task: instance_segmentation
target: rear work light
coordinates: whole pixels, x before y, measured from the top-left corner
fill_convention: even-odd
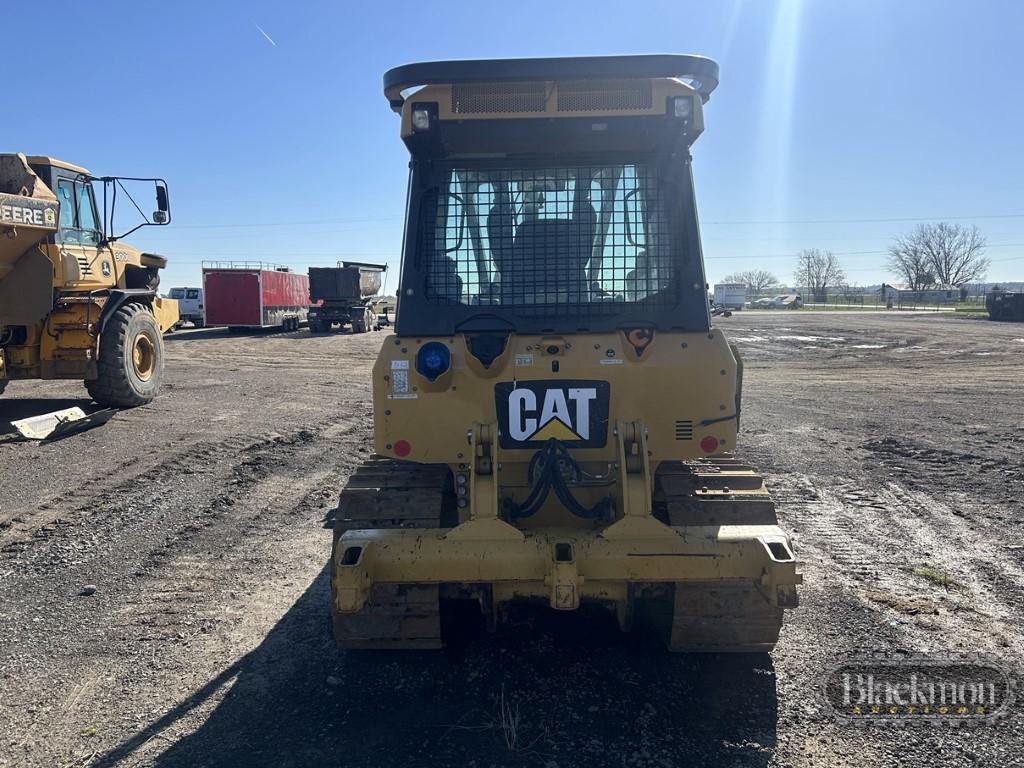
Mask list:
[[[413,131],[418,132],[428,132],[434,127],[434,123],[437,118],[438,110],[438,106],[436,102],[421,102],[412,104],[411,113],[411,122]]]
[[[412,111],[412,125],[415,131],[427,131],[430,127],[430,115],[428,110],[424,109],[417,109]]]
[[[693,96],[677,96],[672,98],[672,111],[675,118],[690,121],[693,116]]]

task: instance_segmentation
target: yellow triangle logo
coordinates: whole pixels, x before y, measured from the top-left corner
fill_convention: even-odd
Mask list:
[[[573,431],[558,418],[553,418],[529,438],[530,441],[544,441],[553,438],[563,441],[577,441],[583,439]]]

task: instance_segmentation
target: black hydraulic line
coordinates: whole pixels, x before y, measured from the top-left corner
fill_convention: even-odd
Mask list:
[[[607,512],[610,505],[609,499],[603,499],[591,507],[584,506],[573,495],[559,469],[559,458],[564,459],[576,473],[581,473],[579,466],[562,443],[552,437],[539,452],[539,459],[543,459],[543,467],[528,496],[521,504],[517,504],[510,499],[505,499],[505,509],[510,518],[519,519],[531,516],[541,509],[552,488],[563,505],[572,513],[579,517],[592,520],[600,518]]]

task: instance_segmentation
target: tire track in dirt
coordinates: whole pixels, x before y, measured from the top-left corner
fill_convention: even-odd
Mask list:
[[[247,441],[230,474],[235,482],[169,530],[134,564],[122,561],[124,583],[100,583],[105,602],[101,624],[109,646],[97,650],[87,637],[64,650],[80,658],[73,678],[61,677],[54,689],[67,691],[58,704],[25,729],[16,751],[64,758],[71,755],[79,739],[76,734],[96,727],[92,719],[96,700],[137,700],[142,711],[155,699],[166,700],[170,690],[183,685],[194,675],[205,676],[207,672],[189,661],[200,646],[208,649],[197,658],[220,654],[233,626],[251,606],[251,564],[271,540],[287,536],[290,529],[323,519],[348,474],[367,449],[368,428],[348,418],[315,432],[303,429],[292,434]],[[95,527],[103,519],[85,517],[65,523],[61,538],[73,537],[74,525]],[[26,712],[39,712],[41,702],[30,692],[20,704]],[[273,567],[273,559],[265,556],[279,576],[290,566],[286,561]],[[173,458],[150,471],[173,471]],[[34,547],[52,546],[52,538],[32,541]],[[215,490],[221,487],[216,477],[205,477]],[[92,702],[87,708],[77,703],[84,698]],[[134,672],[124,674],[125,664]]]
[[[798,558],[815,563],[815,570],[827,572],[831,579],[857,595],[865,604],[903,632],[909,645],[931,647],[934,643],[933,630],[940,627],[955,639],[955,646],[940,649],[950,652],[993,652],[1001,656],[1024,653],[1024,640],[1021,636],[1021,597],[1024,593],[1024,571],[1007,550],[994,547],[979,559],[975,543],[989,532],[979,531],[963,513],[931,494],[906,488],[892,481],[878,488],[867,488],[850,478],[821,478],[795,473],[770,475],[769,484],[785,517],[785,525],[796,531]],[[951,581],[947,587],[937,583],[941,573]]]

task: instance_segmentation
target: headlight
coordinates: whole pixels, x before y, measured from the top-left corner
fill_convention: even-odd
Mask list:
[[[673,112],[675,118],[688,120],[693,118],[693,96],[678,96],[673,98]]]
[[[411,118],[412,126],[415,131],[429,131],[431,122],[429,110],[424,108],[413,108]]]

